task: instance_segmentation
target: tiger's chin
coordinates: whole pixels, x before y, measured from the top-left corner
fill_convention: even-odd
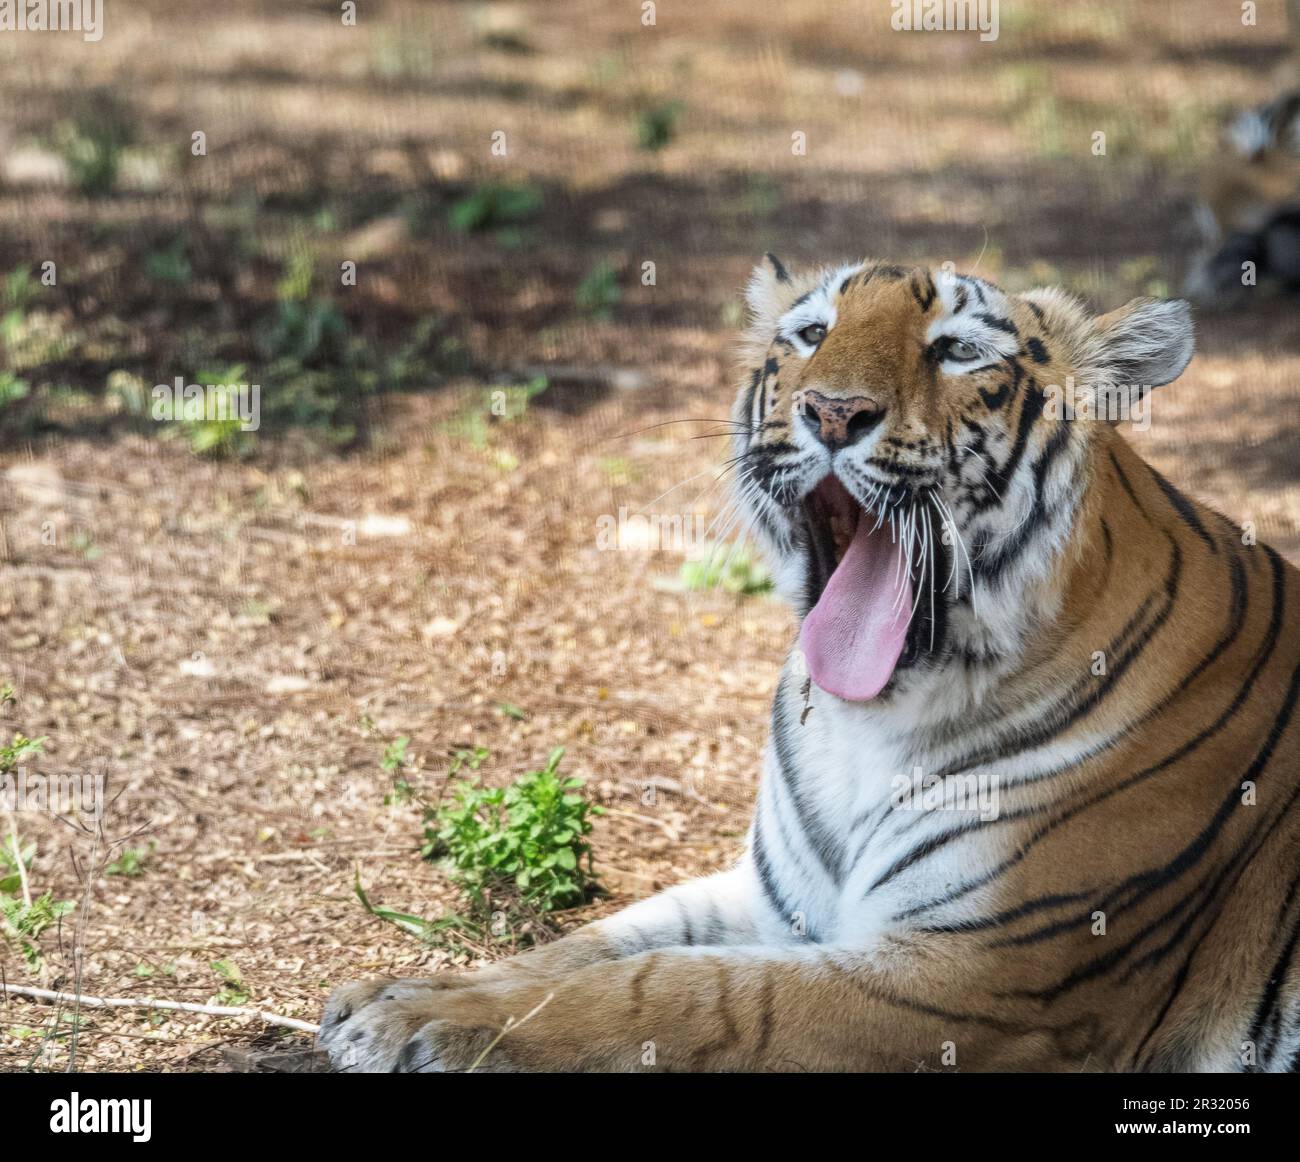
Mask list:
[[[801,527],[806,574],[800,641],[812,680],[822,689],[848,701],[865,702],[894,691],[899,673],[936,658],[942,653],[948,596],[943,587],[951,566],[945,539],[924,496],[899,491],[869,507],[832,473],[821,480],[803,499],[796,519]]]

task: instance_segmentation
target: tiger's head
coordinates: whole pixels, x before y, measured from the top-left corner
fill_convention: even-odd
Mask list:
[[[771,255],[753,273],[747,296],[752,319],[745,343],[745,373],[733,414],[739,502],[772,562],[778,588],[802,616],[800,641],[811,677],[821,689],[853,702],[875,698],[908,669],[933,670],[954,657],[992,663],[1013,657],[1024,635],[1039,631],[1062,597],[1050,578],[1084,504],[1095,446],[1112,437],[1113,423],[1144,403],[1148,389],[1178,376],[1192,356],[1192,327],[1187,303],[1140,299],[1100,318],[1057,289],[1011,295],[976,277],[870,261],[794,275]]]

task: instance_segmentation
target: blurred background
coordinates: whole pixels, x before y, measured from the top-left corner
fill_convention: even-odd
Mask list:
[[[723,866],[738,852],[758,771],[768,700],[793,627],[726,515],[723,465],[744,279],[766,249],[793,266],[876,256],[974,271],[1012,290],[1056,282],[1108,310],[1136,294],[1177,294],[1199,243],[1193,210],[1205,176],[1244,164],[1221,144],[1227,118],[1282,91],[1291,63],[1283,0],[1261,1],[1250,25],[1235,0],[1003,1],[997,34],[894,32],[887,0],[436,2],[312,2],[107,1],[98,42],[70,33],[0,32],[0,341],[0,682],[13,684],[0,732],[45,740],[23,762],[48,776],[103,777],[112,804],[93,826],[18,813],[27,889],[76,906],[0,946],[5,979],[116,995],[243,1003],[313,1020],[330,985],[373,972],[413,975],[502,954],[520,940],[424,938],[373,909],[432,919],[456,906],[445,875],[420,858],[421,813],[467,749],[491,786],[543,765],[554,747],[606,811],[591,838],[605,894],[530,934],[538,939],[690,875]],[[1173,479],[1300,562],[1300,326],[1291,300],[1263,285],[1232,309],[1199,312],[1199,355],[1182,380],[1158,394],[1141,450]],[[256,1023],[142,1013],[82,1013],[74,1052],[78,1068],[224,1068],[223,1046],[271,1043]],[[14,999],[0,1014],[0,1068],[66,1068],[72,1050],[67,1014]],[[260,385],[260,424],[156,414],[153,387],[183,383]],[[649,514],[693,530],[686,544],[657,541]]]

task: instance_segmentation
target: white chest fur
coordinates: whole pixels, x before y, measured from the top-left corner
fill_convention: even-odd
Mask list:
[[[755,829],[755,854],[772,906],[771,938],[812,936],[819,941],[863,948],[885,934],[920,923],[955,922],[988,903],[987,893],[975,890],[947,899],[1005,857],[1007,829],[993,826],[1001,807],[996,782],[975,771],[966,780],[936,782],[914,727],[916,708],[908,705],[880,706],[848,704],[807,686],[797,650],[788,662],[777,697]],[[944,839],[937,848],[917,857],[936,836]]]

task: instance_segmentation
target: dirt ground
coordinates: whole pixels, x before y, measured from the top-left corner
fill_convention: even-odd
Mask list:
[[[483,745],[493,783],[539,766],[556,745],[604,807],[593,841],[607,896],[562,918],[571,926],[735,857],[756,783],[769,699],[793,621],[772,599],[680,590],[681,552],[601,547],[600,518],[653,512],[726,535],[723,425],[733,389],[731,353],[746,272],[766,248],[794,265],[873,254],[975,270],[1013,289],[1059,281],[1107,310],[1134,294],[1177,292],[1188,249],[1198,169],[1213,162],[1222,113],[1268,96],[1285,51],[1281,3],[1261,3],[1256,28],[1225,3],[1004,4],[999,39],[891,32],[888,4],[661,2],[649,27],[638,3],[366,3],[355,28],[329,3],[138,2],[108,8],[102,42],[38,33],[0,35],[0,237],[4,271],[56,261],[60,278],[28,304],[24,331],[55,334],[34,357],[5,352],[31,390],[0,410],[0,677],[16,687],[0,731],[48,737],[31,769],[52,777],[103,777],[110,803],[100,823],[20,812],[18,830],[37,845],[30,886],[78,907],[41,938],[42,969],[0,944],[6,983],[205,1003],[227,988],[213,961],[238,971],[242,1005],[313,1022],[330,987],[362,974],[424,974],[503,954],[499,947],[428,946],[364,911],[352,889],[358,876],[373,902],[432,918],[456,905],[445,875],[419,858],[420,809],[386,802],[385,744],[409,735],[412,781],[436,798],[456,748]],[[1199,353],[1185,377],[1156,397],[1150,431],[1133,436],[1161,470],[1300,562],[1300,323],[1292,303],[1261,291],[1244,310],[1199,315]],[[308,428],[270,423],[245,457],[201,457],[124,408],[114,375],[154,385],[223,360],[259,369],[255,337],[292,256],[308,249],[324,294],[367,350],[390,351],[426,319],[445,343],[397,392],[381,384],[357,403],[350,438],[323,442]],[[251,1019],[93,1009],[71,1014],[12,996],[0,1004],[0,1069],[189,1070],[224,1068],[223,1046],[307,1044]],[[113,189],[91,194],[73,181],[50,127],[110,113],[130,134]],[[526,185],[540,200],[518,232],[457,232],[448,211],[486,183]],[[515,419],[492,416],[490,396],[546,375],[546,386]],[[190,277],[159,281],[149,260],[183,239]],[[126,847],[146,852],[137,875],[108,871]],[[338,282],[344,261],[359,264],[355,287]]]

